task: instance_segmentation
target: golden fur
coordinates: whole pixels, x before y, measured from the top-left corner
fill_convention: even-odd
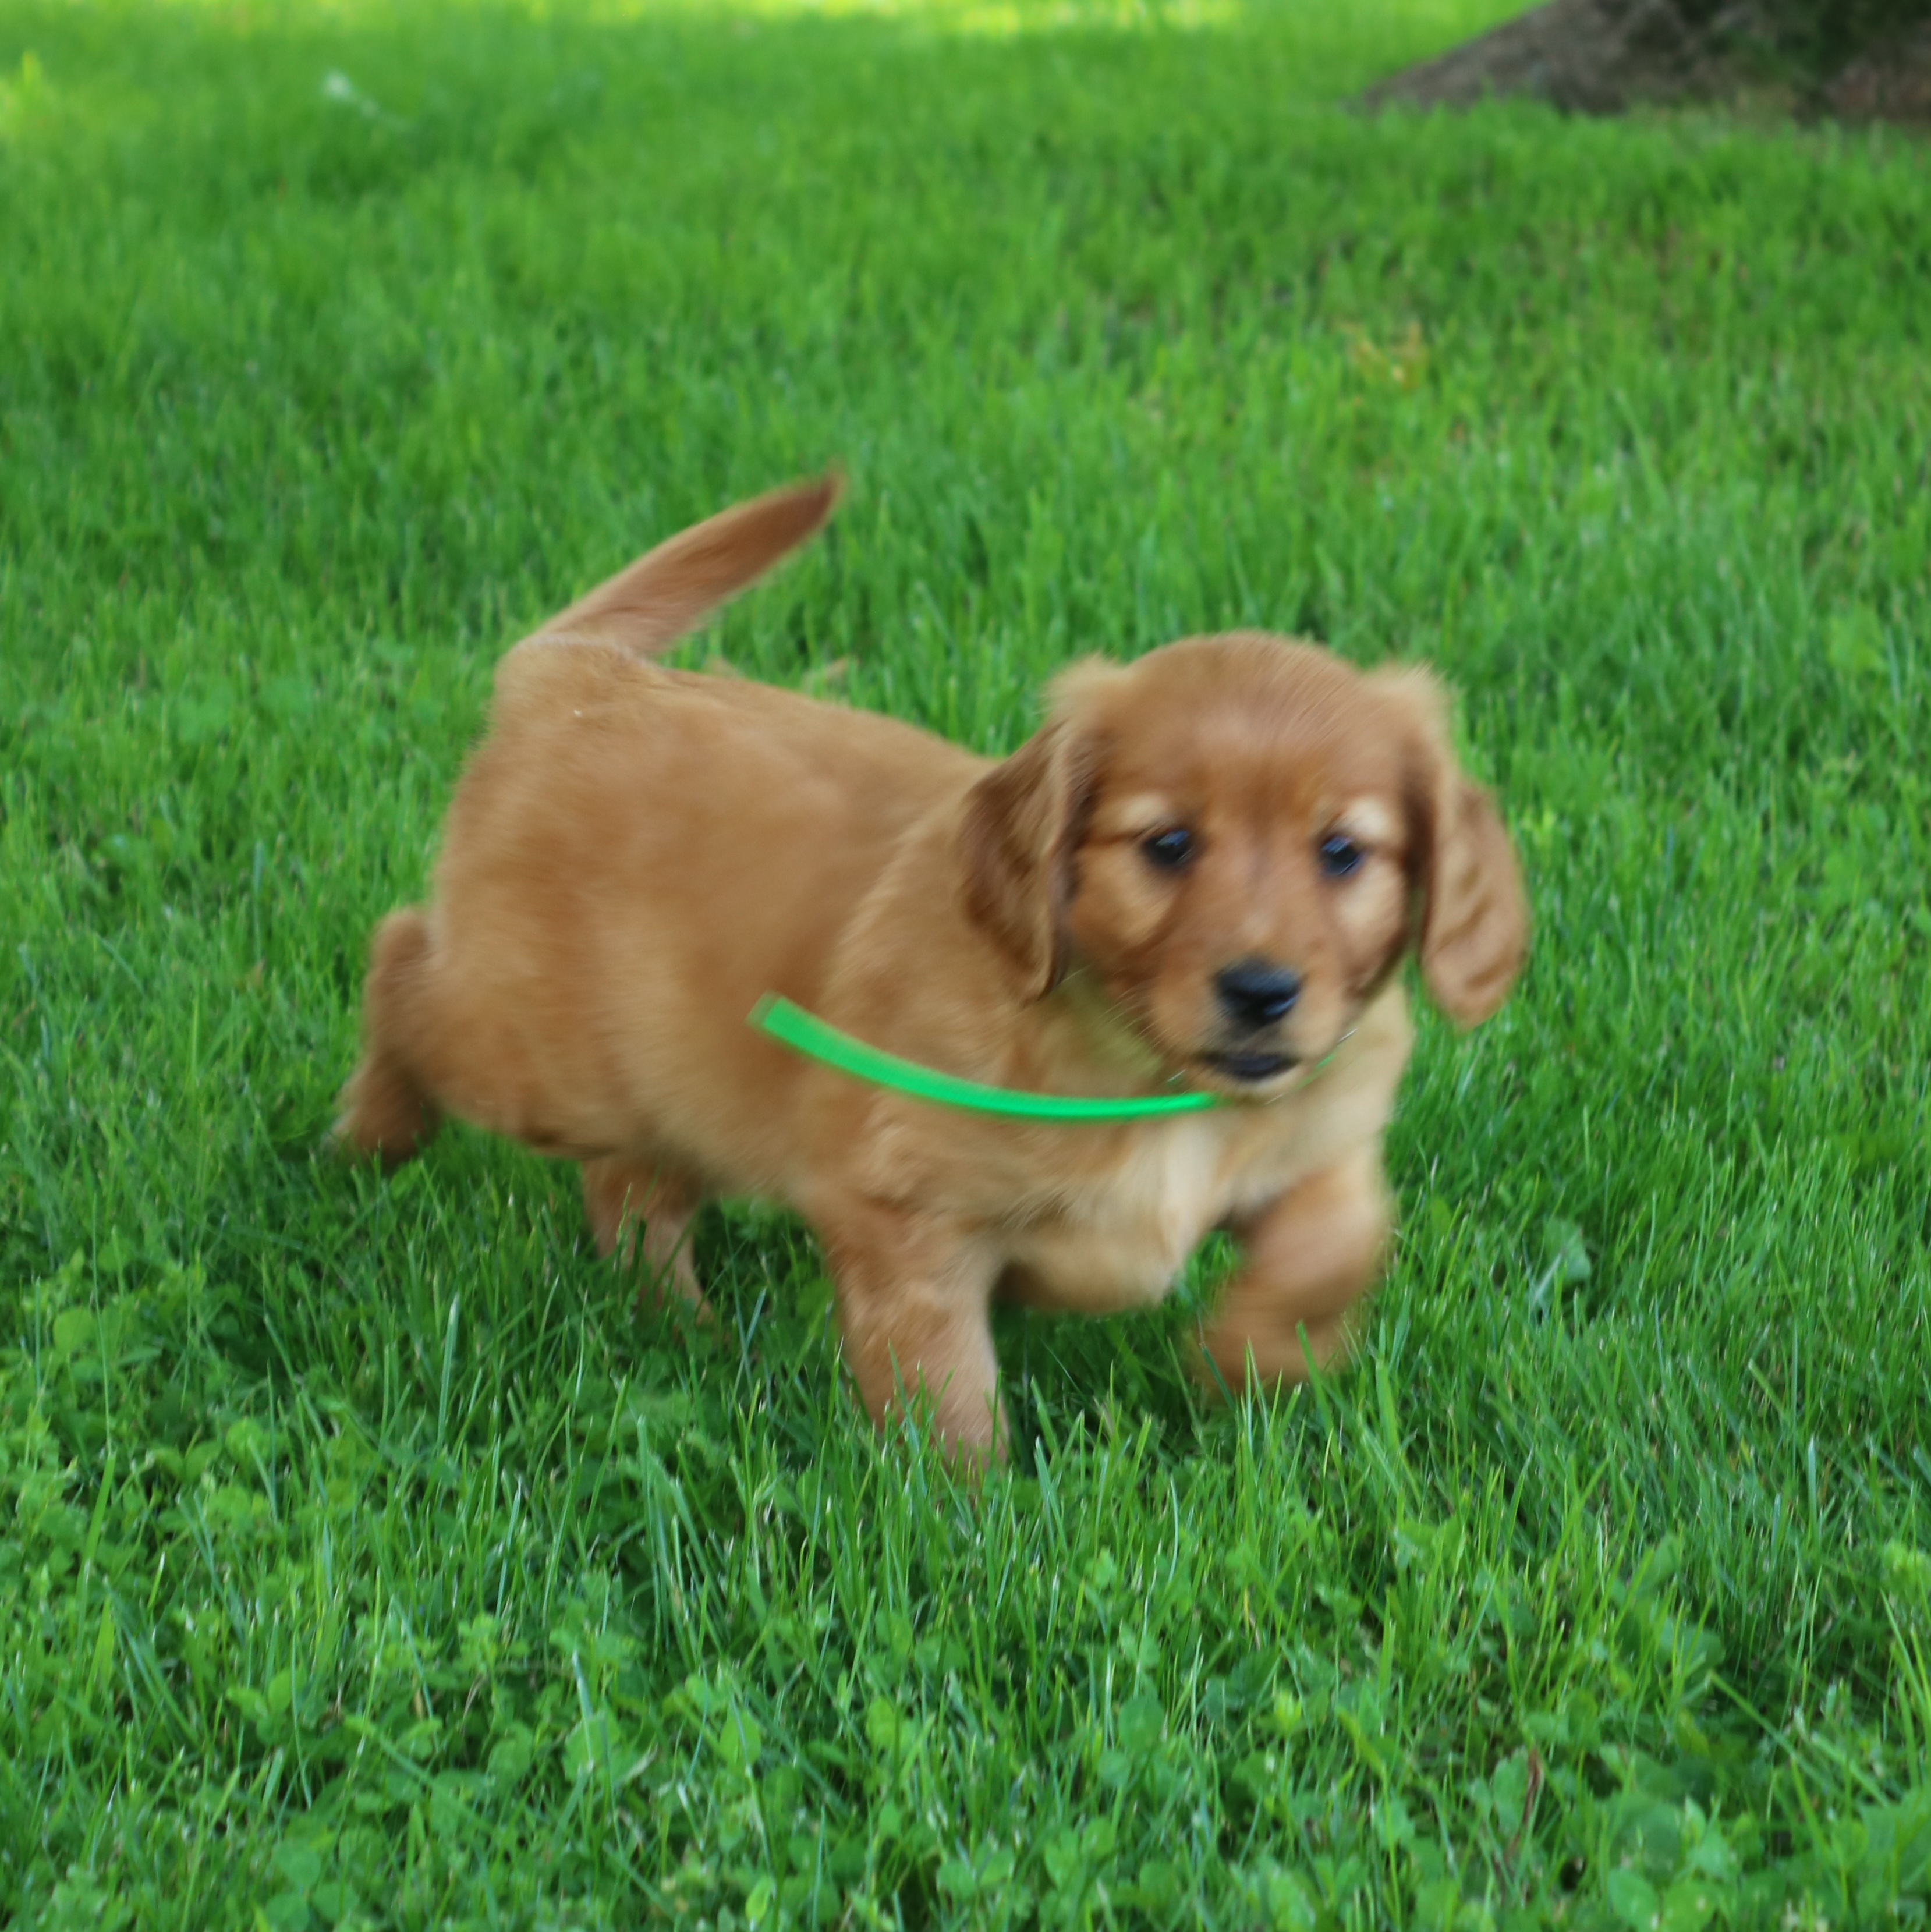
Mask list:
[[[365,996],[366,1055],[346,1089],[338,1136],[347,1148],[407,1158],[447,1112],[583,1164],[586,1204],[600,1248],[615,1251],[641,1226],[644,1261],[701,1306],[686,1231],[707,1195],[753,1192],[787,1202],[817,1229],[833,1271],[846,1358],[874,1418],[921,1389],[956,1450],[1003,1452],[989,1311],[996,1298],[1089,1312],[1155,1303],[1206,1232],[1231,1230],[1244,1256],[1203,1344],[1227,1379],[1297,1378],[1344,1348],[1353,1307],[1377,1274],[1390,1221],[1380,1144],[1412,1039],[1398,964],[1412,947],[1437,1005],[1465,1024],[1499,1006],[1521,964],[1527,922],[1516,860],[1492,803],[1455,767],[1437,688],[1422,671],[1359,672],[1320,650],[1251,632],[1178,642],[1125,666],[1089,662],[1059,680],[1047,723],[1008,759],[991,762],[899,722],[751,682],[669,670],[649,661],[822,524],[836,492],[822,482],[773,493],[673,538],[518,645],[500,665],[492,724],[453,800],[433,901],[378,928]],[[1183,1081],[1233,1096],[1213,1112],[1113,1124],[1038,1124],[961,1112],[865,1084],[788,1052],[745,1024],[769,991],[891,1052],[989,1084],[1068,1094],[1140,1095]]]

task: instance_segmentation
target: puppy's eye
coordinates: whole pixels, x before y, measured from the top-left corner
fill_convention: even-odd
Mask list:
[[[1162,870],[1177,871],[1188,864],[1194,855],[1195,844],[1194,834],[1185,827],[1175,827],[1152,836],[1143,842],[1141,849],[1150,862]]]
[[[1336,832],[1324,838],[1318,850],[1322,870],[1328,877],[1344,879],[1358,870],[1365,856],[1362,850],[1353,840]]]

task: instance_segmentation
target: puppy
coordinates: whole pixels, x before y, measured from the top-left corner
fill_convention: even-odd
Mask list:
[[[457,789],[431,905],[391,915],[376,932],[365,996],[365,1056],[344,1092],[340,1143],[395,1162],[419,1150],[447,1112],[581,1163],[590,1222],[604,1252],[640,1244],[652,1275],[703,1306],[685,1235],[707,1196],[755,1193],[787,1202],[817,1230],[833,1271],[846,1360],[873,1418],[921,1396],[954,1454],[980,1460],[1005,1453],[989,1314],[995,1300],[1092,1313],[1153,1304],[1208,1231],[1229,1230],[1242,1259],[1203,1338],[1204,1356],[1230,1384],[1298,1378],[1345,1351],[1357,1302],[1377,1276],[1391,1222],[1380,1142],[1413,1039],[1398,966],[1411,950],[1434,1003],[1464,1025],[1497,1008],[1523,962],[1527,917],[1515,855],[1493,804],[1453,763],[1438,688],[1420,670],[1359,671],[1320,650],[1251,632],[1187,640],[1124,665],[1089,660],[1057,680],[1047,722],[1010,758],[992,762],[900,722],[751,682],[664,668],[651,660],[822,524],[836,490],[822,482],[770,494],[675,536],[549,622],[502,662],[491,730]],[[794,1054],[746,1024],[764,994],[780,993],[863,1040],[927,1066],[1005,1088],[1108,1097],[1203,1088],[1224,1098],[1215,1110],[1112,1124],[1035,1122],[963,1112],[873,1086]]]

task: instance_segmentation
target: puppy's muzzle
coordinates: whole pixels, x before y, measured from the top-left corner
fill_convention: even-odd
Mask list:
[[[1235,1049],[1213,1052],[1203,1057],[1221,1075],[1239,1082],[1257,1084],[1272,1079],[1296,1064],[1297,1056],[1259,1042],[1255,1038],[1275,1026],[1293,1010],[1302,992],[1300,976],[1290,968],[1257,958],[1239,962],[1222,970],[1215,978],[1215,992],[1229,1032],[1250,1043]]]
[[[1215,990],[1222,1009],[1234,1025],[1251,1032],[1275,1024],[1287,1015],[1297,1003],[1302,990],[1302,979],[1293,970],[1260,959],[1249,959],[1225,968],[1216,976]]]

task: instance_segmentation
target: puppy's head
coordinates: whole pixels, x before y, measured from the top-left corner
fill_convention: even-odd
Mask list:
[[[1050,720],[1026,745],[981,780],[968,803],[962,850],[968,911],[1005,954],[1024,997],[1041,998],[1074,968],[1089,974],[1169,1063],[1207,1087],[1263,1097],[1285,1089],[1332,1050],[1411,947],[1436,1004],[1464,1025],[1487,1018],[1505,998],[1526,950],[1527,913],[1516,858],[1492,802],[1455,766],[1440,691],[1424,671],[1359,672],[1324,651],[1253,633],[1174,644],[1124,668],[1096,662],[1074,667],[1059,681]]]

